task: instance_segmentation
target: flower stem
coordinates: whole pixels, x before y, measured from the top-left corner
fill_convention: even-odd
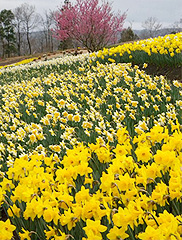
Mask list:
[[[133,234],[131,227],[128,225],[129,232],[131,239],[132,240],[136,240]]]

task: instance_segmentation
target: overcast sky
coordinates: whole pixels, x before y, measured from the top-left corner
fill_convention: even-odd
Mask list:
[[[162,23],[162,27],[170,27],[173,23],[182,19],[182,0],[113,0],[109,0],[109,2],[112,2],[113,9],[116,13],[119,9],[122,13],[127,11],[127,16],[124,27],[130,26],[134,29],[142,29],[142,23],[149,17],[153,17],[157,18],[160,23]],[[63,0],[0,0],[0,11],[4,9],[13,9],[19,6],[24,3],[28,3],[30,5],[34,5],[36,9],[36,12],[40,13],[43,17],[45,11],[56,10],[63,2]],[[75,2],[75,0],[70,0],[71,2]]]

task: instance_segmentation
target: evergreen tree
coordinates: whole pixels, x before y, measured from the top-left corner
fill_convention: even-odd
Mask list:
[[[9,58],[11,54],[12,53],[16,51],[15,45],[16,41],[15,35],[13,22],[14,16],[14,15],[11,10],[7,10],[5,9],[0,12],[0,40],[2,44],[3,51],[2,55],[4,58],[6,54],[7,54]]]
[[[121,33],[121,37],[120,42],[134,41],[135,40],[139,39],[139,37],[135,34],[131,28],[132,27],[128,27],[128,28],[123,30]]]

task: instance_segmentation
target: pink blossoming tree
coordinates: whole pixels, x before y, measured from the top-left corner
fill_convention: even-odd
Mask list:
[[[111,5],[107,2],[102,1],[100,5],[98,0],[76,0],[76,3],[73,5],[67,1],[63,4],[62,8],[58,10],[55,14],[56,27],[53,31],[55,37],[63,41],[70,38],[79,42],[84,46],[90,51],[96,51],[104,47],[109,44],[116,42],[118,34],[122,30],[124,21],[126,17],[126,13],[122,14],[118,12],[116,16],[112,11]]]

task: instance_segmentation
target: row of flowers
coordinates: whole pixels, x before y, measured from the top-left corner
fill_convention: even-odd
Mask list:
[[[36,57],[32,58],[25,59],[16,63],[3,66],[0,66],[0,72],[3,72],[1,71],[7,68],[8,69],[11,67],[13,67],[26,64],[30,63],[37,60],[39,58],[34,58]]]
[[[34,62],[35,58],[31,59],[29,59],[16,63],[16,64],[0,68],[0,84],[2,85],[10,82],[14,82],[18,81],[20,82],[23,80],[29,80],[33,78],[34,77],[40,77],[44,76],[45,77],[52,73],[52,72],[56,73],[60,73],[69,70],[70,68],[75,70],[76,68],[80,66],[80,64],[87,64],[88,59],[90,54],[86,53],[76,56],[66,55],[62,57],[53,58],[46,61],[42,60],[35,61]]]
[[[137,64],[149,63],[156,64],[159,66],[167,66],[165,65],[173,66],[177,66],[181,65],[182,59],[182,33],[165,35],[164,37],[159,36],[159,37],[147,39],[136,41],[132,43],[128,43],[114,47],[110,48],[105,48],[96,53],[91,54],[95,60],[104,63],[109,61],[112,62],[131,62]]]

